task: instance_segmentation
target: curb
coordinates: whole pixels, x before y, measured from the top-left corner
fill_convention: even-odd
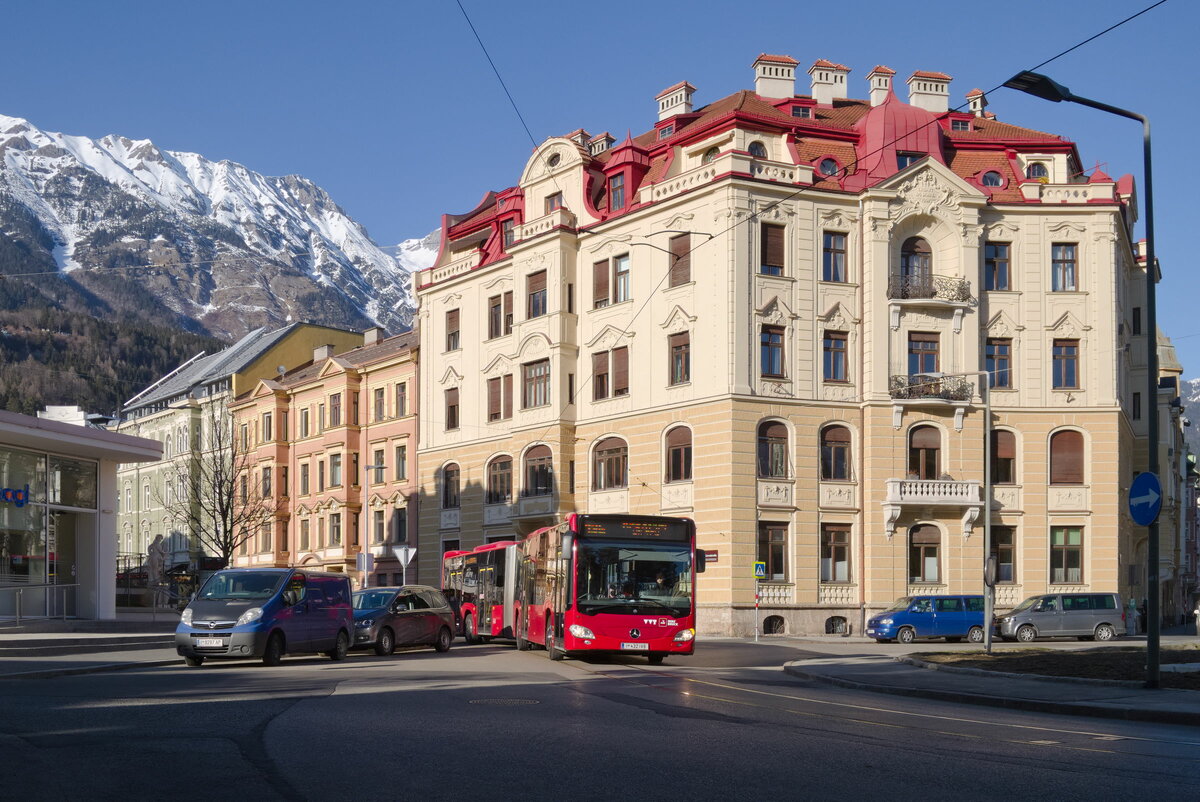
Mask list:
[[[1063,677],[1026,673],[993,671],[985,669],[951,666],[926,661],[918,657],[906,656],[899,656],[892,658],[898,662],[906,663],[920,668],[974,676],[994,677],[1101,686],[1116,687],[1141,688],[1145,683],[1135,680],[1110,680],[1095,678],[1073,677],[1063,676]]]
[[[121,663],[99,664],[87,666],[71,667],[5,674],[0,674],[0,682],[8,680],[21,680],[40,679],[126,670],[139,668],[175,665],[181,663],[181,658],[177,657],[172,659],[165,659],[146,661]]]
[[[1044,701],[955,691],[879,685],[861,682],[831,675],[807,672],[799,667],[804,661],[792,661],[784,664],[783,669],[789,675],[851,689],[872,692],[1026,711],[1159,723],[1197,725],[1197,717],[1195,713],[1167,710],[1152,710],[1127,707],[1101,706],[1083,703]]]

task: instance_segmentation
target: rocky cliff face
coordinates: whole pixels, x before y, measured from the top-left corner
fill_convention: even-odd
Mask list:
[[[108,136],[98,140],[43,131],[24,120],[0,115],[0,250],[4,255],[0,272],[56,274],[81,290],[97,316],[138,313],[231,340],[256,327],[306,321],[356,329],[377,323],[394,332],[408,328],[414,314],[408,273],[430,259],[428,237],[399,245],[400,259],[388,255],[319,187],[301,176],[267,177],[230,161],[213,162],[197,154],[159,150],[151,141]],[[45,286],[44,275],[33,282]]]

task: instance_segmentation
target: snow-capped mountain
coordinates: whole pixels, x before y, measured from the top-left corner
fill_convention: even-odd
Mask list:
[[[100,305],[121,293],[151,298],[200,330],[229,338],[261,325],[275,326],[299,320],[343,327],[364,327],[375,322],[394,332],[409,327],[413,314],[408,259],[423,260],[426,239],[402,243],[411,253],[399,260],[388,255],[319,186],[300,176],[267,177],[231,161],[213,162],[197,154],[160,150],[153,142],[112,135],[97,139],[43,131],[23,119],[0,115],[0,243],[24,248],[37,270],[57,268],[97,297]],[[9,262],[4,272],[19,272]]]

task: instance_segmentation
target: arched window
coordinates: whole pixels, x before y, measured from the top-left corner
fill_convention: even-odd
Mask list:
[[[765,159],[768,155],[766,147],[763,142],[757,140],[750,143],[748,147],[748,151],[751,156],[755,158]]]
[[[988,171],[983,174],[981,181],[982,185],[986,187],[999,187],[1003,185],[1003,178],[999,172],[995,171]]]
[[[487,488],[485,496],[485,503],[490,504],[510,503],[512,499],[512,458],[506,456],[496,458],[490,461],[487,467]]]
[[[707,164],[713,161],[720,154],[720,149],[714,146],[705,151],[702,157],[702,164]]]
[[[628,459],[628,449],[625,441],[617,437],[609,437],[597,444],[594,453],[592,490],[599,491],[627,487]]]
[[[821,431],[821,479],[826,480],[847,480],[851,479],[850,470],[850,459],[851,437],[850,430],[843,426],[829,426]]]
[[[552,459],[552,453],[549,447],[545,445],[538,445],[529,449],[524,455],[524,484],[522,490],[522,496],[540,496],[552,494],[554,489]]]
[[[443,468],[442,495],[442,509],[454,509],[460,507],[460,470],[458,464],[450,463]]]
[[[692,432],[687,426],[678,426],[668,431],[666,435],[666,453],[667,457],[666,474],[666,482],[692,481]]]
[[[1004,430],[992,430],[991,479],[993,484],[1015,484],[1016,444],[1015,434],[1011,431]]]
[[[780,421],[765,421],[758,426],[758,473],[759,477],[778,478],[786,478],[788,474],[788,434],[787,427]]]
[[[839,171],[839,167],[837,161],[832,158],[825,158],[820,161],[818,169],[821,175],[828,176],[835,176]]]
[[[1071,430],[1056,432],[1050,439],[1050,484],[1084,484],[1084,441],[1082,433]]]
[[[1026,169],[1026,177],[1035,180],[1048,178],[1048,170],[1045,164],[1041,162],[1031,162]]]
[[[909,534],[909,583],[937,583],[939,579],[939,567],[940,533],[936,526],[928,524],[911,527]]]
[[[939,430],[932,426],[918,426],[911,430],[909,437],[909,479],[933,480],[939,477],[939,463],[941,436]]]
[[[931,275],[932,267],[932,259],[931,250],[927,242],[919,237],[912,237],[904,241],[901,252],[901,274],[902,278],[920,281],[928,281]]]

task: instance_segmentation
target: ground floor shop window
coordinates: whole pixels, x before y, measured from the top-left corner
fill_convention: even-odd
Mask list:
[[[766,574],[765,579],[769,581],[787,581],[786,556],[787,524],[779,523],[759,522],[757,560],[766,564]]]
[[[1083,531],[1081,527],[1053,527],[1051,530],[1050,579],[1051,584],[1082,584]]]
[[[920,525],[910,529],[909,560],[909,583],[937,583],[940,579],[939,566],[940,532],[934,525]]]

